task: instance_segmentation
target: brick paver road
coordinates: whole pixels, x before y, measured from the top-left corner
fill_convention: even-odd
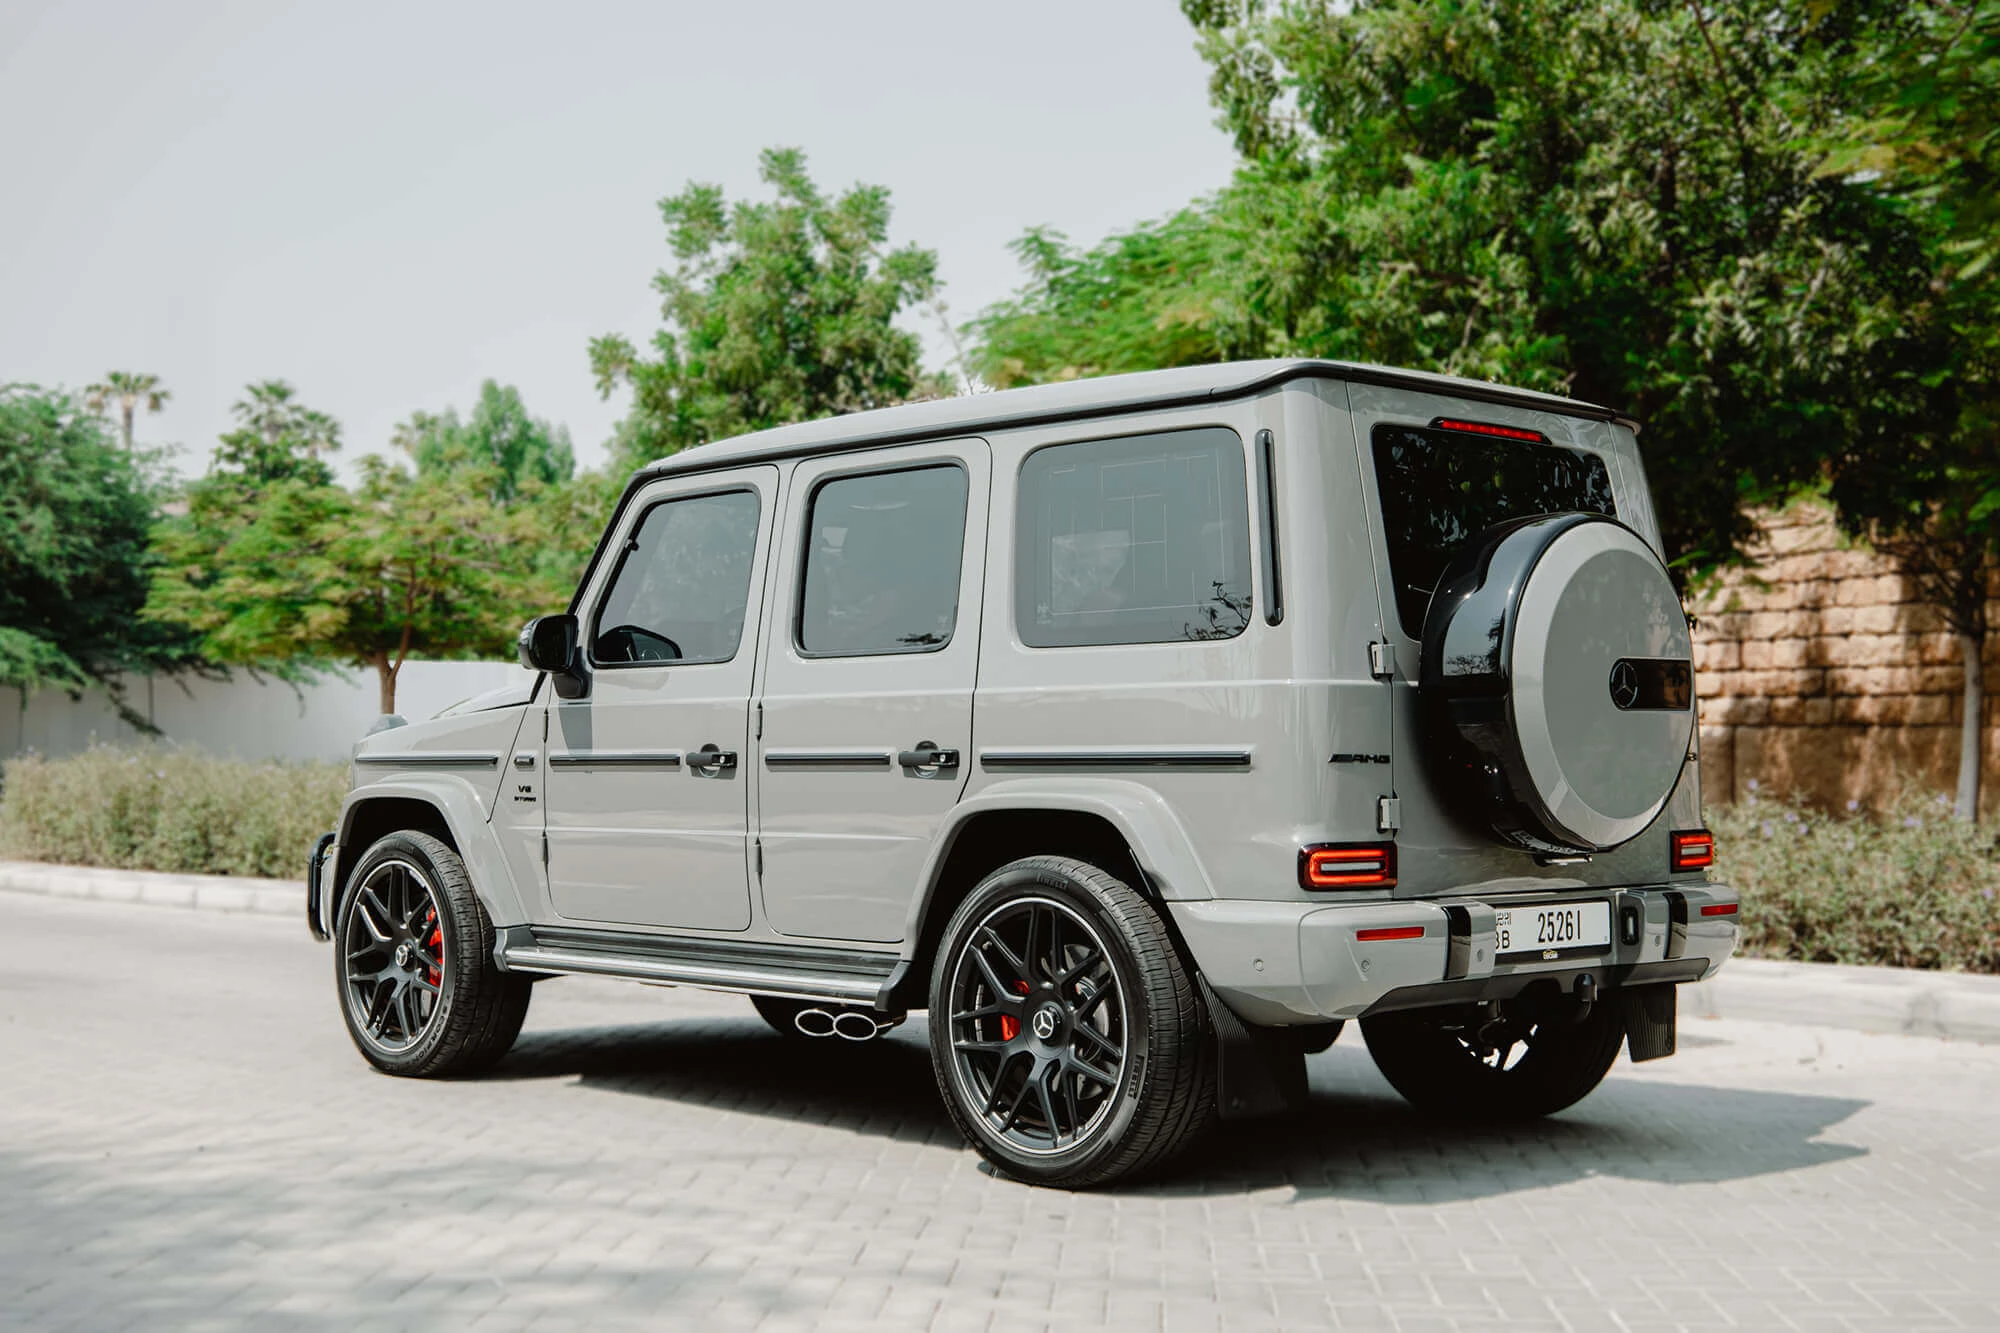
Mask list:
[[[542,987],[520,1046],[494,1076],[461,1083],[405,1082],[373,1074],[351,1049],[334,1009],[329,955],[292,922],[0,896],[0,1327],[679,1327],[1090,1328],[2000,1328],[2000,1048],[1719,1021],[1685,1023],[1681,1056],[1637,1070],[1622,1064],[1596,1096],[1560,1118],[1525,1130],[1464,1133],[1413,1120],[1375,1075],[1354,1033],[1314,1062],[1311,1112],[1293,1120],[1235,1126],[1168,1180],[1118,1192],[1070,1196],[996,1180],[954,1136],[937,1101],[917,1023],[876,1046],[781,1041],[737,998],[566,980]]]

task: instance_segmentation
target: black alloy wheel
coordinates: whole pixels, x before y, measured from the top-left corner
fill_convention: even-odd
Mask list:
[[[1180,1151],[1206,1124],[1215,1097],[1208,1021],[1192,977],[1179,958],[1156,908],[1126,884],[1093,866],[1066,858],[1037,856],[1003,867],[972,891],[947,925],[933,971],[930,1009],[933,1062],[948,1109],[963,1132],[996,1167],[1020,1179],[1072,1188],[1100,1184],[1153,1167]]]
[[[532,991],[530,977],[500,971],[494,960],[495,929],[473,890],[463,862],[447,843],[426,833],[399,830],[379,840],[365,852],[347,878],[334,928],[335,965],[343,1018],[358,1049],[377,1069],[404,1076],[438,1076],[470,1073],[494,1063],[510,1048],[523,1023]]]
[[[979,1106],[987,1128],[1023,1155],[1048,1156],[1081,1142],[1105,1118],[1126,1075],[1128,998],[1100,937],[1083,915],[1051,897],[1021,897],[1004,902],[980,918],[969,946],[959,954],[950,983],[950,1023],[955,1076]]]
[[[436,896],[425,873],[407,859],[392,857],[379,860],[351,894],[342,939],[345,979],[344,993],[351,1016],[369,1043],[386,1054],[400,1054],[419,1041],[439,1011],[447,962]]]

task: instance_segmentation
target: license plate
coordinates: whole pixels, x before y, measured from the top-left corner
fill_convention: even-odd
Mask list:
[[[1610,906],[1603,902],[1583,902],[1496,910],[1496,953],[1503,957],[1558,958],[1572,951],[1598,951],[1610,946]]]

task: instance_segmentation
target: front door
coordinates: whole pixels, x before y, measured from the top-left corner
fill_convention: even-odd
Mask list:
[[[758,467],[654,483],[634,498],[578,612],[590,679],[586,698],[549,701],[545,794],[549,890],[556,913],[581,922],[740,931],[750,925],[748,786],[741,763],[749,748],[749,708],[765,569],[779,489],[776,468]]]
[[[868,453],[865,463],[835,458],[802,463],[793,474],[764,670],[758,804],[763,901],[770,924],[779,933],[812,938],[889,942],[899,940],[931,841],[963,789],[972,755],[972,696],[976,678],[990,464],[985,441],[975,439]]]

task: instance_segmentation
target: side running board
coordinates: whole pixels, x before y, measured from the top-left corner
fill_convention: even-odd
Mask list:
[[[516,926],[500,930],[494,960],[505,971],[547,974],[584,974],[890,1009],[889,995],[907,967],[895,954],[858,952],[817,947],[568,928]]]

